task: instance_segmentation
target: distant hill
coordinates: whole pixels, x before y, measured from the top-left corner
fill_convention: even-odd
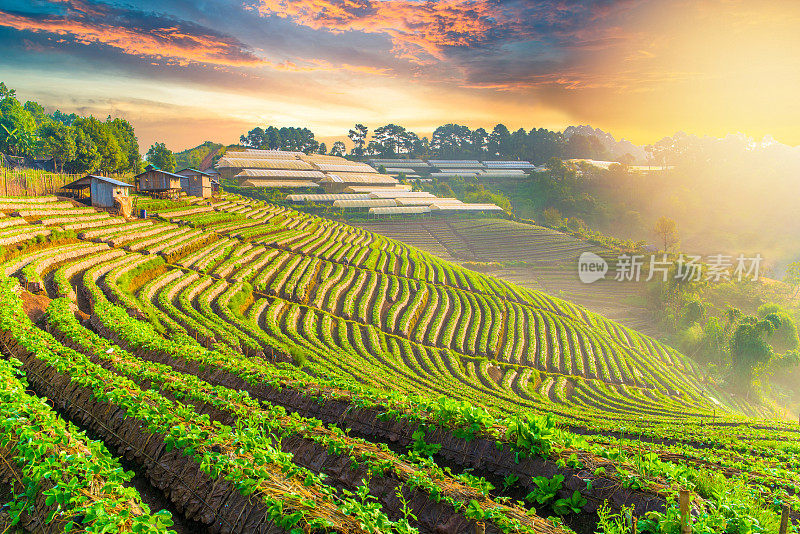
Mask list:
[[[199,146],[175,153],[177,168],[181,169],[189,167],[198,169],[203,165],[204,161],[210,154],[218,152],[226,146],[222,144],[206,141]],[[211,165],[205,165],[206,168]]]
[[[595,129],[588,125],[581,125],[579,126],[570,126],[564,130],[563,134],[567,139],[576,134],[596,137],[603,145],[612,160],[616,160],[627,154],[633,156],[638,164],[645,164],[647,161],[647,155],[643,147],[624,139],[617,141],[613,135],[600,129]]]

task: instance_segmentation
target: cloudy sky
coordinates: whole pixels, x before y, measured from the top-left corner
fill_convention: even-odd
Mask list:
[[[0,80],[17,89],[19,98],[37,100],[49,108],[98,116],[123,116],[133,122],[144,148],[159,139],[178,151],[208,139],[228,143],[255,125],[309,126],[321,137],[341,136],[357,121],[374,127],[394,121],[426,135],[438,124],[453,122],[490,128],[500,121],[513,129],[590,124],[641,144],[679,131],[720,136],[737,131],[758,138],[768,134],[788,144],[800,144],[800,60],[800,2],[747,0],[238,0],[170,0],[130,2],[80,0],[18,1],[0,0]]]

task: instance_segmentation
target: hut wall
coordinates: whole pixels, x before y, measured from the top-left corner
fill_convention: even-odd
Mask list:
[[[212,191],[210,177],[203,175],[194,176],[188,177],[188,183],[187,188],[184,189],[189,196],[194,196],[204,198],[208,198],[212,196]]]
[[[140,176],[139,181],[139,189],[142,191],[153,191],[175,189],[180,189],[180,178],[170,176],[157,171],[149,171]]]
[[[92,205],[98,207],[111,208],[115,207],[115,199],[118,197],[129,197],[129,188],[111,184],[100,180],[92,179],[90,188]]]
[[[94,179],[91,182],[91,198],[93,206],[109,208],[114,206],[114,185]]]

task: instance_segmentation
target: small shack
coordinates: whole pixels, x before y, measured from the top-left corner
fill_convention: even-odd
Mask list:
[[[219,171],[212,167],[202,171],[210,176],[210,181],[213,195],[219,193],[220,189],[220,183],[221,175]]]
[[[69,184],[65,185],[62,189],[69,191],[77,198],[86,198],[87,191],[93,207],[111,208],[115,207],[117,199],[123,202],[129,197],[130,190],[133,186],[115,179],[96,175],[88,175]]]
[[[186,168],[175,173],[181,176],[181,189],[189,196],[193,196],[203,198],[210,198],[213,192],[212,188],[211,177],[208,173],[191,168]]]
[[[165,171],[151,165],[148,165],[143,173],[135,176],[137,187],[140,192],[149,193],[157,197],[176,198],[180,195],[181,189],[181,181],[184,177],[178,174]]]

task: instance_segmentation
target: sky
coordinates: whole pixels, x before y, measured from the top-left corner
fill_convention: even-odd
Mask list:
[[[323,138],[342,137],[357,121],[373,128],[388,123],[400,124],[424,136],[441,124],[452,122],[489,129],[500,122],[512,129],[540,127],[561,130],[570,125],[588,124],[643,145],[678,132],[721,137],[735,131],[759,139],[768,134],[784,144],[800,145],[800,60],[800,2],[748,0],[229,0],[171,0],[128,2],[78,0],[0,1],[0,80],[15,89],[21,100],[36,100],[51,110],[127,118],[133,123],[144,151],[154,141],[164,141],[175,151],[209,140],[230,143],[255,126],[306,126]]]

